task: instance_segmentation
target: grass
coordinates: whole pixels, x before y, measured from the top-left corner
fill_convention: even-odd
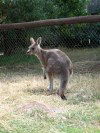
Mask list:
[[[33,63],[38,63],[38,61],[36,57],[31,58],[33,57],[31,56],[29,56],[23,53],[19,53],[21,52],[18,53],[11,56],[1,56],[0,59],[0,66],[14,66],[12,65],[16,66],[14,65],[21,65],[19,64],[23,65],[22,64],[24,65],[28,63],[32,64],[33,66]]]
[[[71,59],[74,65],[74,72],[85,73],[83,72],[88,73],[86,72],[98,73],[99,70],[100,72],[100,48],[96,48],[88,49],[90,48],[84,49],[70,49],[62,48],[62,47],[58,49],[60,49],[66,53]],[[0,59],[0,69],[2,70],[3,67],[3,70],[7,68],[7,71],[11,69],[12,72],[12,68],[14,71],[21,69],[20,70],[24,69],[33,70],[33,67],[37,65],[37,66],[40,73],[40,69],[39,67],[41,66],[38,67],[39,62],[37,58],[38,57],[26,55],[26,50],[23,50],[21,53],[19,50],[19,52],[13,55],[9,56],[2,56],[1,54]]]
[[[28,133],[37,132],[41,133],[54,132],[60,133],[61,132],[65,132],[71,133],[76,132],[76,133],[80,132],[84,133],[85,132],[98,133],[100,130],[100,100],[99,102],[100,96],[100,89],[99,87],[100,79],[99,75],[95,75],[93,76],[90,74],[82,75],[77,74],[79,75],[74,75],[69,84],[68,92],[66,92],[67,97],[68,95],[68,100],[66,101],[62,101],[56,94],[56,93],[58,86],[58,80],[55,81],[55,85],[54,94],[52,95],[48,95],[47,87],[48,85],[48,81],[44,81],[42,77],[40,75],[36,76],[32,76],[32,75],[25,76],[25,75],[21,77],[18,75],[10,77],[7,76],[7,77],[1,80],[0,87],[0,98],[1,96],[0,104],[0,129],[2,133],[10,132],[13,133]]]
[[[90,48],[80,49],[72,49],[74,50],[70,49],[68,50],[61,48],[59,49],[61,49],[66,53],[67,53],[70,58],[71,58],[73,62],[83,62],[87,61],[85,62],[90,61],[100,61],[100,57],[99,50],[100,52],[100,47],[96,48],[92,48],[88,49]]]
[[[99,49],[95,49],[91,50],[86,49],[87,53],[84,50],[68,51],[68,54],[72,59],[74,63],[74,73],[69,83],[68,90],[66,90],[67,101],[62,101],[56,93],[59,87],[59,83],[58,79],[55,79],[54,86],[54,90],[52,95],[48,95],[48,90],[47,92],[48,84],[48,80],[44,80],[42,74],[40,66],[38,63],[36,58],[23,56],[20,61],[16,54],[12,57],[0,57],[3,60],[1,64],[0,70],[0,133],[99,133],[100,131],[100,73],[99,69],[93,68],[97,63],[100,59]],[[13,62],[12,58],[16,59],[16,66],[13,66]],[[88,70],[91,66],[93,71],[88,72]],[[89,67],[84,63],[88,62],[90,65]],[[91,58],[90,54],[91,55],[95,55],[95,57]],[[29,64],[26,64],[28,60]],[[31,63],[33,60],[33,64]],[[83,53],[83,58],[82,56]],[[26,58],[28,59],[23,59]],[[84,70],[83,68],[84,65]]]
[[[100,47],[98,48],[92,48],[88,49],[90,48],[85,49],[87,48],[83,49],[75,49],[71,50],[73,49],[68,49],[60,47],[59,49],[60,49],[66,53],[71,59],[73,62],[83,62],[87,61],[85,62],[90,61],[88,62],[93,61],[100,61]],[[28,63],[33,65],[33,63],[38,63],[38,61],[36,57],[34,55],[34,57],[26,55],[26,51],[28,50],[23,50],[21,53],[19,49],[19,52],[18,52],[15,54],[11,56],[0,56],[0,66],[11,65],[27,64]]]

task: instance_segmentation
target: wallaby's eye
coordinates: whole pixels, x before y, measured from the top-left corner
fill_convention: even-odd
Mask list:
[[[34,48],[31,49],[34,50]]]

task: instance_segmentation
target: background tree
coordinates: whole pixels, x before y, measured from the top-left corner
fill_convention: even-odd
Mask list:
[[[44,19],[53,18],[68,17],[75,16],[86,15],[86,8],[87,0],[54,0],[56,1],[50,0],[18,0],[0,0],[1,5],[1,9],[2,15],[6,16],[6,20],[5,21],[6,23],[21,22],[26,21],[24,22],[37,20]]]
[[[90,0],[88,7],[88,12],[91,14],[100,14],[100,0]]]
[[[87,14],[86,9],[87,0],[55,0],[55,4],[58,8],[58,16],[61,17],[70,17],[75,16],[86,15]]]

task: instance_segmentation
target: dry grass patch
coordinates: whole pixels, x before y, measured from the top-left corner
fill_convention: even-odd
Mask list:
[[[23,126],[24,123],[29,130],[31,128],[31,124],[34,125],[31,123],[36,123],[37,126],[33,128],[37,128],[39,122],[40,123],[40,119],[42,119],[41,123],[45,125],[47,121],[47,128],[50,123],[54,124],[59,127],[59,131],[64,129],[62,129],[58,126],[60,121],[63,128],[70,127],[90,128],[94,126],[95,128],[99,128],[99,123],[100,121],[99,116],[100,106],[98,106],[100,102],[98,102],[100,98],[100,78],[99,74],[94,75],[90,74],[75,74],[77,75],[73,75],[72,79],[71,79],[69,84],[68,91],[66,91],[66,95],[68,96],[68,100],[67,101],[63,101],[57,96],[56,92],[59,86],[59,81],[55,80],[54,90],[54,94],[52,95],[48,95],[47,86],[48,88],[48,80],[44,80],[42,76],[40,75],[34,76],[30,75],[24,76],[21,77],[17,75],[13,77],[8,77],[0,81],[0,99],[1,97],[0,104],[0,122],[3,127],[7,130],[11,131],[11,132],[15,131],[15,127],[17,131],[18,129],[18,125]],[[25,124],[29,121],[29,125]],[[55,131],[57,130],[57,129],[54,125]],[[28,131],[25,132],[28,133]]]

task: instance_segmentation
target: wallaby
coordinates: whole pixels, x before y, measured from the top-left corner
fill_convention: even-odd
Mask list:
[[[58,95],[63,99],[67,99],[66,98],[64,94],[65,90],[69,80],[69,78],[73,71],[72,67],[72,63],[68,56],[65,53],[58,49],[50,49],[46,50],[41,48],[40,46],[42,39],[40,36],[36,41],[32,38],[30,38],[31,45],[30,45],[28,50],[27,53],[31,55],[36,55],[40,61],[43,67],[44,80],[45,78],[46,80],[46,73],[48,74],[49,82],[50,80],[49,89],[49,90],[52,95],[53,87],[53,78],[54,76],[58,76],[60,79],[60,87],[58,91]]]

